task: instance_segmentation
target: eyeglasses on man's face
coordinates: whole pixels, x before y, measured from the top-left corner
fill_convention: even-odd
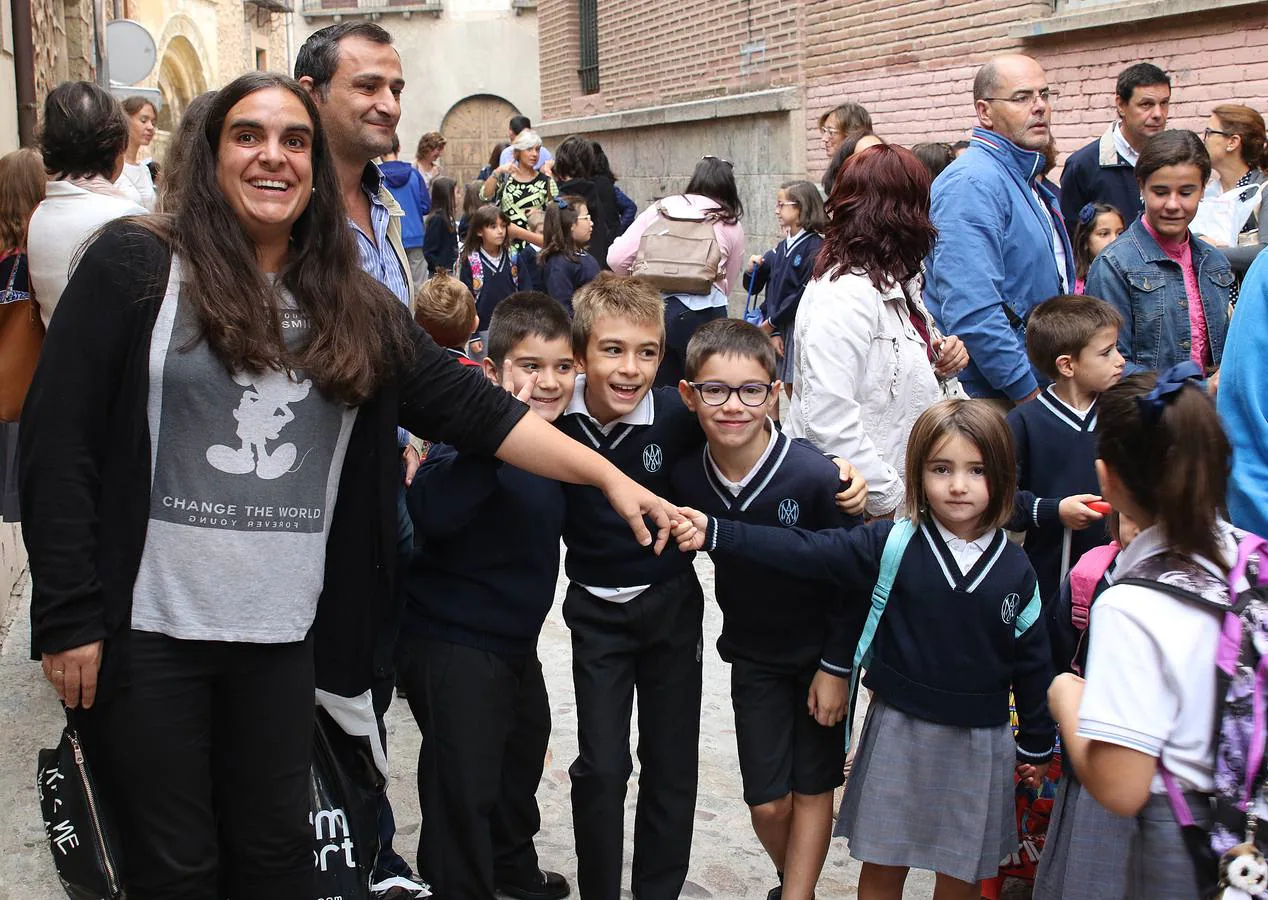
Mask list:
[[[774,383],[751,382],[736,386],[720,382],[691,382],[690,386],[697,391],[703,402],[710,406],[723,406],[733,394],[738,396],[742,404],[749,407],[760,407],[768,400]]]
[[[1045,88],[1037,91],[1033,90],[1018,91],[1007,97],[983,97],[984,100],[994,102],[1003,102],[1024,108],[1029,108],[1033,106],[1037,99],[1046,105],[1050,105],[1059,99],[1060,93],[1055,89]]]

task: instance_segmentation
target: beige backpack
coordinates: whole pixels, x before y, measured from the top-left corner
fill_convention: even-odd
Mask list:
[[[663,292],[702,295],[709,294],[720,272],[722,254],[714,230],[715,215],[707,214],[702,218],[681,218],[670,215],[662,203],[657,203],[657,219],[651,223],[641,237],[631,275],[643,278]]]

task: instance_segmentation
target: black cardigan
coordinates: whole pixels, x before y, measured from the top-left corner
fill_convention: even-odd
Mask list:
[[[33,581],[31,617],[33,658],[104,639],[99,696],[126,682],[132,596],[148,526],[151,451],[147,415],[149,341],[168,280],[170,248],[136,223],[114,223],[83,255],[50,325],[20,425],[21,506]],[[397,531],[397,493],[401,475],[395,429],[398,423],[417,435],[454,444],[471,453],[493,453],[527,409],[506,392],[490,384],[477,369],[462,366],[413,325],[415,359],[359,408],[343,464],[328,540],[324,584],[313,629],[318,687],[350,697],[366,691],[389,662],[381,634],[393,604]],[[409,317],[404,305],[392,304],[402,317]]]

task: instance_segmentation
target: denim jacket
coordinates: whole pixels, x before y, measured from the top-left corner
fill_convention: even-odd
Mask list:
[[[1164,370],[1191,357],[1191,338],[1188,300],[1181,265],[1169,258],[1147,229],[1140,218],[1096,258],[1088,275],[1085,293],[1111,303],[1125,319],[1117,344],[1127,363],[1126,374],[1150,370]],[[1223,252],[1190,234],[1191,250],[1207,327],[1208,348],[1215,368],[1220,365],[1228,326],[1228,306],[1234,275]]]
[[[1072,291],[1074,272],[1073,255],[1056,199],[1046,186],[1035,183],[1043,155],[1023,149],[991,131],[975,127],[969,149],[937,178],[932,187],[931,218],[939,233],[928,262],[924,299],[943,332],[961,337],[972,360],[959,379],[970,395],[1020,400],[1048,380],[1032,368],[1026,352],[1023,324],[1033,307],[1062,291],[1054,254],[1053,225],[1055,221]]]

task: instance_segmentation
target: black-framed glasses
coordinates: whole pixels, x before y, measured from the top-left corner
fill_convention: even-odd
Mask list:
[[[1209,137],[1213,134],[1224,136],[1236,136],[1232,133],[1216,129],[1204,128],[1203,141],[1209,140]]]
[[[733,168],[734,164],[729,160],[715,155],[707,154],[701,157],[702,160],[715,160],[725,164],[729,167]]]
[[[1020,91],[1008,97],[983,97],[984,101],[1005,102],[1021,107],[1031,108],[1037,98],[1045,104],[1050,105],[1060,98],[1060,92],[1055,89],[1045,88],[1037,91],[1032,90]]]
[[[742,404],[749,407],[760,407],[767,401],[773,388],[773,383],[751,382],[736,386],[720,382],[691,382],[690,386],[697,391],[703,402],[710,406],[723,406],[733,394],[738,395]]]

